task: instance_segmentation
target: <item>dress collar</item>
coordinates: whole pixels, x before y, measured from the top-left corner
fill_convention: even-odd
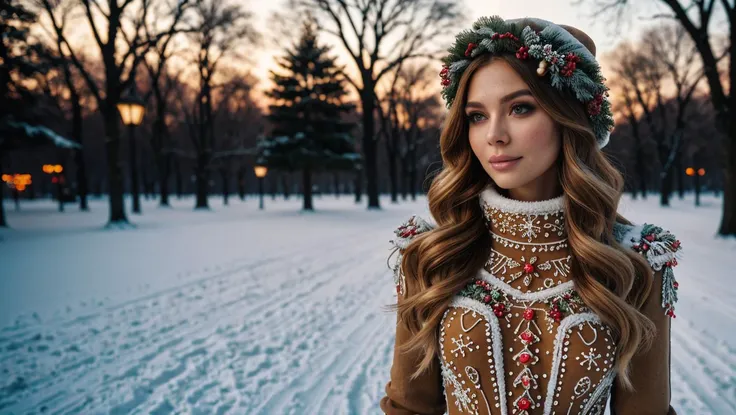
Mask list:
[[[500,194],[493,185],[489,185],[480,195],[481,207],[485,206],[497,209],[504,212],[512,214],[539,215],[556,213],[564,211],[564,196],[561,195],[554,198],[540,201],[522,201],[509,198]]]
[[[508,198],[500,194],[496,188],[490,185],[481,193],[479,198],[487,227],[497,242],[518,242],[525,245],[534,244],[540,244],[547,245],[566,240],[566,232],[564,218],[564,195],[541,201],[522,201]]]

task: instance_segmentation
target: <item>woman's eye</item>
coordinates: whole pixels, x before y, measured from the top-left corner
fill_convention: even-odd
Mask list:
[[[511,107],[511,112],[516,115],[522,115],[526,113],[530,112],[534,109],[531,105],[527,104],[516,104]]]
[[[476,123],[483,120],[484,118],[485,117],[481,114],[477,113],[474,113],[467,116],[467,117],[470,123]]]

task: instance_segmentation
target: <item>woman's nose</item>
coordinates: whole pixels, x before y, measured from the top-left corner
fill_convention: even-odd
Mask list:
[[[489,118],[489,122],[487,123],[486,140],[489,145],[500,145],[508,143],[508,136],[505,124],[502,118],[497,117]]]

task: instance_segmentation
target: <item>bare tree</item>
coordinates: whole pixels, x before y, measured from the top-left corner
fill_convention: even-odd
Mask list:
[[[337,37],[356,65],[357,75],[346,77],[359,95],[362,108],[362,122],[363,132],[362,149],[364,156],[364,168],[367,180],[368,208],[380,208],[378,193],[377,166],[377,149],[375,133],[376,88],[384,76],[392,71],[401,63],[409,59],[420,57],[436,58],[443,48],[439,47],[444,37],[453,34],[462,20],[462,14],[456,1],[422,0],[295,0],[297,4],[319,11],[324,31]]]
[[[675,20],[683,27],[694,43],[702,62],[706,80],[710,90],[710,98],[717,115],[717,124],[721,132],[726,136],[725,145],[723,214],[718,233],[722,235],[736,235],[736,119],[733,115],[736,110],[736,97],[732,88],[726,93],[728,87],[736,84],[736,3],[728,0],[695,0],[689,1],[667,0],[657,1],[667,8],[671,14],[657,15]],[[729,40],[722,57],[728,57],[728,76],[722,77],[719,71],[719,61],[721,57],[714,44],[710,32],[717,32],[711,28],[716,5],[720,5],[728,23],[727,35]],[[596,0],[595,4],[601,13],[615,12],[619,13],[633,3],[627,0]]]
[[[144,31],[147,42],[151,43],[151,53],[142,61],[148,73],[150,89],[144,100],[148,102],[152,95],[155,111],[153,115],[152,136],[150,141],[158,172],[160,199],[160,206],[169,206],[169,189],[168,185],[171,165],[173,155],[170,128],[167,122],[167,117],[173,89],[176,85],[176,76],[168,72],[168,63],[174,53],[172,44],[173,36],[168,36],[159,40],[153,38],[155,31],[150,26],[156,22],[159,17],[164,18],[173,12],[175,21],[183,20],[185,9],[179,8],[172,11],[167,8],[165,4],[157,4],[152,9],[150,13],[152,17],[151,22],[145,22]]]
[[[119,157],[120,137],[119,114],[116,106],[122,94],[134,81],[135,69],[155,42],[175,34],[178,29],[178,22],[175,18],[179,13],[174,11],[167,21],[159,19],[157,23],[158,31],[147,39],[144,35],[144,28],[150,4],[150,0],[142,0],[135,6],[135,0],[108,0],[104,1],[84,0],[68,0],[82,13],[90,29],[104,65],[104,83],[100,84],[93,78],[90,69],[79,59],[81,46],[74,47],[68,37],[64,26],[59,19],[62,1],[40,0],[52,25],[55,36],[63,46],[63,56],[68,57],[80,73],[95,99],[104,119],[110,200],[109,224],[127,223],[123,201],[123,182]],[[188,7],[188,0],[173,1],[172,10],[180,10]]]
[[[196,151],[196,166],[195,170],[196,184],[196,208],[208,208],[207,196],[210,178],[209,171],[215,145],[215,113],[213,101],[215,91],[219,88],[216,77],[219,67],[229,58],[245,58],[236,47],[251,46],[257,42],[258,38],[252,23],[253,14],[247,11],[238,3],[230,3],[224,0],[195,0],[193,29],[188,35],[196,48],[194,59],[198,73],[199,83],[197,94],[193,107],[188,116],[191,128],[190,135]]]

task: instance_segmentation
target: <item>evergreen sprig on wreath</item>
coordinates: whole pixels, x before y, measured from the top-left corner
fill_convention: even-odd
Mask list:
[[[442,59],[444,64],[440,74],[443,89],[442,94],[449,109],[456,95],[460,78],[473,59],[485,53],[496,55],[505,54],[514,54],[518,59],[525,60],[532,58],[539,61],[537,75],[547,77],[552,86],[560,91],[567,91],[585,105],[590,122],[600,148],[607,144],[614,124],[610,103],[607,99],[608,94],[599,65],[595,58],[585,46],[562,27],[543,20],[533,20],[544,27],[539,33],[528,25],[523,27],[514,21],[506,21],[497,16],[479,18],[473,25],[471,30],[464,30],[458,34],[452,47],[448,49],[449,54]]]

